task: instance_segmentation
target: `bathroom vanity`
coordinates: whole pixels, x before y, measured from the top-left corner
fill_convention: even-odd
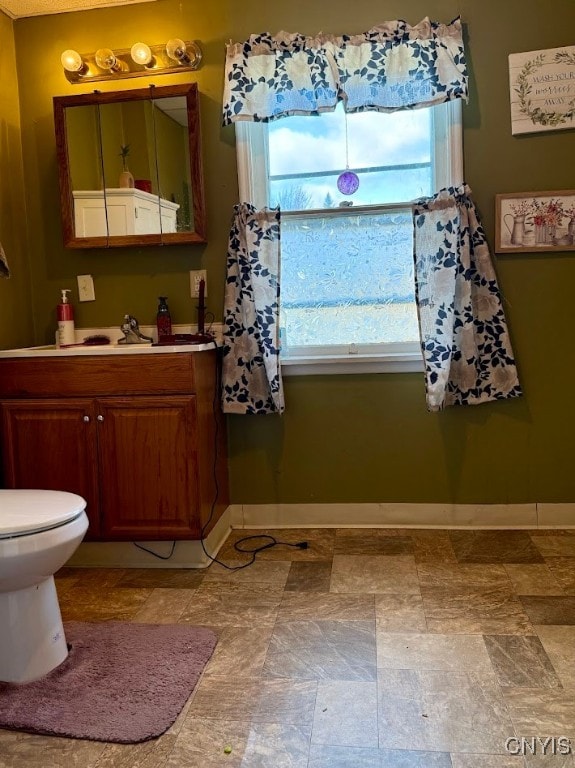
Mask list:
[[[3,486],[7,488],[37,488],[69,491],[85,497],[90,525],[86,538],[95,541],[148,541],[204,538],[228,506],[226,431],[219,404],[218,379],[219,350],[211,348],[195,352],[184,346],[112,352],[75,355],[72,350],[39,352],[26,357],[0,352],[0,413]]]

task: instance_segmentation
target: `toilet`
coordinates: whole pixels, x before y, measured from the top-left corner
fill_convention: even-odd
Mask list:
[[[65,564],[78,547],[88,529],[88,521],[85,511],[86,501],[78,495],[62,491],[0,489],[0,681],[15,683],[26,683],[44,676],[65,660],[68,652],[54,580],[54,573]]]

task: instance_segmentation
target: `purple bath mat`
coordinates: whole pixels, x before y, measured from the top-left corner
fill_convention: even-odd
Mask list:
[[[68,658],[58,667],[40,680],[20,685],[0,682],[0,727],[42,734],[109,742],[134,743],[145,741],[163,734],[174,721],[191,694],[218,640],[211,630],[183,625],[158,625],[118,622],[89,623],[68,621],[64,626],[67,641],[71,648]]]

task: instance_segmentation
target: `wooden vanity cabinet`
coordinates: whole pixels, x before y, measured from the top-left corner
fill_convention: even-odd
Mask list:
[[[0,359],[0,409],[2,424],[2,458],[5,487],[68,490],[82,495],[88,501],[89,539],[104,541],[198,539],[209,532],[228,504],[225,428],[216,393],[216,350],[200,352],[29,359]]]
[[[198,472],[198,455],[202,449],[197,443],[196,396],[158,396],[128,399],[112,398],[97,401],[97,413],[98,451],[101,483],[100,500],[102,536],[105,540],[133,538],[135,529],[144,540],[165,539],[200,539],[200,521],[201,496]]]
[[[3,485],[7,488],[35,488],[53,490],[65,490],[79,494],[86,499],[89,524],[87,538],[99,539],[100,529],[98,486],[97,449],[95,431],[95,414],[91,408],[91,402],[80,399],[60,400],[15,399],[1,402],[2,428]]]

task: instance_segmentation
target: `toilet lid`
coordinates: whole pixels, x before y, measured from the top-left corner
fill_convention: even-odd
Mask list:
[[[86,501],[78,495],[66,492],[43,490],[0,489],[0,539],[19,535],[36,533],[56,527],[71,521],[82,513],[86,506]]]

